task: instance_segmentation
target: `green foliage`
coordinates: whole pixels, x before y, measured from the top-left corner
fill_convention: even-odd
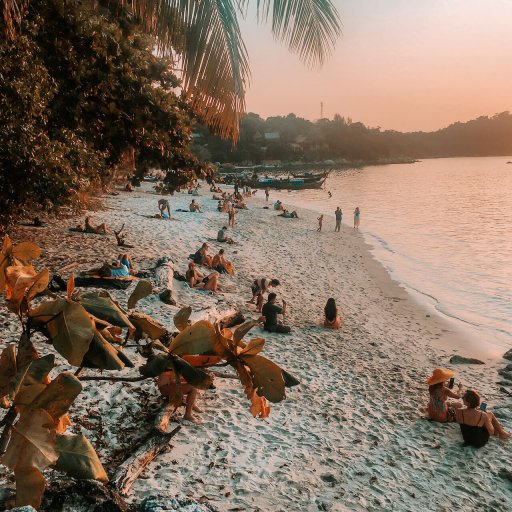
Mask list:
[[[126,172],[145,173],[151,166],[171,172],[170,184],[177,168],[190,179],[191,173],[200,169],[199,161],[189,152],[191,136],[189,108],[173,91],[180,83],[170,70],[172,60],[154,55],[154,39],[143,34],[137,25],[122,14],[115,16],[104,10],[92,10],[88,3],[75,0],[34,0],[20,28],[20,33],[14,41],[0,41],[0,213],[0,222],[11,221],[14,215],[34,206],[53,211],[72,201],[76,205],[80,205],[78,193],[107,183],[123,164]]]

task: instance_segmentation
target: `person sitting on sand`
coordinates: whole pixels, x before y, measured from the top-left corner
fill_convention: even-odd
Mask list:
[[[198,203],[197,204],[193,198],[192,201],[189,206],[190,213],[191,212],[202,212]]]
[[[224,249],[220,249],[218,253],[213,257],[212,264],[212,268],[218,272],[222,274],[223,273],[233,274],[234,270],[232,263],[227,261],[224,256]]]
[[[324,309],[325,317],[324,322],[324,326],[331,329],[339,329],[341,325],[341,319],[340,319],[334,298],[329,298]]]
[[[119,265],[125,265],[128,269],[129,273],[132,275],[137,275],[137,271],[134,266],[131,257],[127,254],[129,253],[123,253],[125,254],[120,254],[118,257],[118,261]]]
[[[462,386],[460,382],[458,383],[459,393],[453,391],[447,386],[446,382],[456,374],[452,370],[438,368],[433,371],[432,375],[427,381],[429,388],[430,399],[427,407],[428,415],[431,420],[443,423],[448,422],[453,422],[455,419],[455,409],[461,407],[461,404],[447,399],[450,398],[461,400],[460,390]]]
[[[191,288],[198,288],[211,291],[216,293],[218,286],[218,278],[219,274],[216,271],[207,276],[198,271],[194,262],[190,262],[186,274],[186,278],[187,282]]]
[[[158,202],[158,207],[160,211],[160,214],[161,218],[166,219],[170,219],[171,217],[171,213],[169,201],[166,199],[161,198]],[[167,213],[164,212],[167,211]]]
[[[281,201],[279,200],[277,200],[274,204],[274,210],[280,211],[284,211],[284,207]]]
[[[76,231],[86,233],[102,234],[106,234],[107,230],[106,223],[103,223],[97,226],[93,226],[91,222],[91,217],[89,215],[85,219],[85,225],[80,225],[75,228]]]
[[[123,263],[119,261],[115,261],[110,264],[106,262],[99,268],[92,269],[84,272],[85,275],[96,276],[111,278],[124,278],[131,277],[130,269]]]
[[[275,304],[277,295],[273,292],[268,295],[267,303],[265,303],[262,309],[262,314],[265,318],[264,325],[264,330],[277,333],[287,333],[291,332],[291,327],[290,327],[278,322],[278,314],[284,315],[287,309],[287,305],[284,299],[282,307]]]
[[[212,266],[212,257],[208,255],[208,247],[207,242],[203,243],[200,249],[194,254],[193,259],[194,263],[201,265],[208,266],[210,269]]]
[[[492,412],[483,411],[477,409],[480,405],[481,400],[478,392],[472,389],[468,389],[463,396],[464,407],[458,408],[455,412],[455,420],[460,426],[461,432],[464,442],[464,446],[471,446],[477,448],[481,448],[487,443],[490,436],[499,436],[500,439],[508,439],[512,434],[506,431],[496,418]]]
[[[296,211],[289,212],[289,211],[285,209],[283,212],[284,213],[279,214],[278,216],[286,218],[298,218],[298,215]]]
[[[218,231],[217,238],[217,242],[223,243],[227,243],[231,244],[235,243],[233,239],[229,237],[227,237],[225,233],[228,229],[228,227],[224,226]]]
[[[257,310],[259,312],[261,312],[263,303],[263,294],[268,291],[270,287],[275,287],[280,285],[280,280],[276,279],[261,278],[254,281],[251,287],[252,295],[252,299],[247,302],[253,304],[256,300]]]

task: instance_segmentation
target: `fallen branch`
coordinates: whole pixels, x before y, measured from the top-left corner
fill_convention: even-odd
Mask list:
[[[235,374],[226,373],[215,371],[211,371],[211,373],[217,377],[221,378],[234,379],[239,379],[239,377]]]
[[[176,410],[177,408],[173,405],[169,403],[168,399],[166,399],[165,402],[157,414],[155,418],[154,425],[154,429],[162,433],[166,433],[170,417]]]
[[[153,432],[149,435],[146,441],[127,459],[119,466],[111,480],[112,487],[123,496],[127,494],[135,481],[147,466],[155,457],[164,452],[169,450],[169,440],[180,431],[181,427],[179,424],[176,428],[169,433]]]

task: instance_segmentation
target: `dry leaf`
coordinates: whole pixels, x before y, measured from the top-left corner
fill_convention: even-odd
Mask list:
[[[270,412],[270,406],[268,406],[267,400],[263,397],[258,396],[255,389],[251,398],[251,402],[250,411],[254,417],[258,417],[262,419],[267,418]]]
[[[14,257],[24,262],[39,258],[42,251],[39,246],[31,242],[21,242],[13,247],[12,253]]]
[[[6,268],[5,272],[6,284],[6,288],[5,297],[7,302],[9,302],[8,307],[12,312],[18,312],[22,301],[25,295],[26,291],[37,279],[35,270],[29,266],[25,267],[19,266],[11,266]]]
[[[134,327],[133,329],[130,329],[130,338],[136,341],[140,340],[143,336],[144,333],[152,339],[158,339],[165,335],[167,332],[164,326],[160,323],[147,315],[140,313],[130,312],[129,318]]]
[[[188,327],[181,332],[174,338],[169,347],[169,351],[177,355],[188,355],[210,353],[214,353],[218,344],[215,330],[212,324],[206,320],[201,320]]]
[[[269,401],[274,403],[279,402],[285,398],[285,383],[282,374],[281,368],[277,365],[264,357],[257,355],[251,356],[243,356],[243,361],[249,368],[253,378],[253,383],[258,395],[266,397]]]
[[[40,470],[35,467],[21,467],[14,470],[16,486],[16,507],[22,507],[31,506],[37,510],[39,510],[46,485],[46,482]]]
[[[176,327],[179,331],[183,331],[188,325],[188,321],[190,317],[193,309],[189,306],[180,309],[174,317],[173,321]]]
[[[133,309],[136,305],[138,301],[146,297],[152,293],[153,289],[152,285],[149,281],[141,280],[137,283],[136,287],[130,296],[127,304],[129,309]]]
[[[6,280],[5,275],[5,269],[10,265],[10,261],[12,252],[12,244],[8,236],[9,235],[5,235],[3,241],[2,249],[0,253],[0,293],[2,293],[5,287]]]
[[[27,295],[27,301],[29,302],[36,296],[47,288],[49,283],[49,272],[47,269],[43,269],[35,278],[34,282],[29,289]]]
[[[240,350],[239,355],[244,355],[248,356],[251,355],[255,355],[262,351],[264,347],[265,341],[263,338],[255,338],[250,341],[245,347]]]
[[[75,287],[75,282],[74,275],[71,275],[67,283],[67,294],[66,296],[68,300],[71,300],[71,298],[73,291]]]
[[[126,327],[130,329],[134,327],[125,313],[112,299],[110,296],[103,296],[95,292],[91,292],[81,296],[80,299],[80,304],[92,315],[113,325],[121,327]]]
[[[258,325],[258,321],[251,320],[246,322],[240,326],[235,330],[233,335],[233,339],[236,345],[240,342],[245,335],[246,334],[254,327]]]
[[[0,359],[0,399],[9,394],[11,381],[17,373],[16,359],[15,344],[10,344],[3,350]]]

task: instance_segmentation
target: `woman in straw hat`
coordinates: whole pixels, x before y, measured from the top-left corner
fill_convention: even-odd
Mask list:
[[[460,408],[462,404],[447,399],[452,398],[458,400],[462,398],[460,391],[462,386],[461,383],[458,384],[459,392],[457,393],[448,388],[446,384],[455,374],[453,371],[440,368],[436,368],[428,379],[430,400],[427,408],[430,419],[434,421],[442,422],[442,423],[455,421],[455,409]]]

